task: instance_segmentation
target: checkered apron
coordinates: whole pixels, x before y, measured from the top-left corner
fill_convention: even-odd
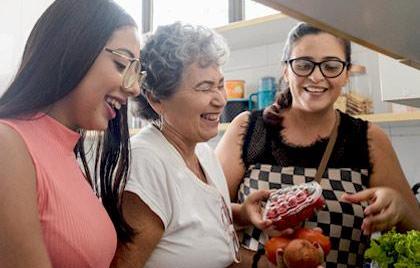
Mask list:
[[[326,202],[326,206],[310,219],[304,222],[304,227],[320,227],[323,231],[331,240],[332,248],[326,259],[325,267],[362,267],[363,263],[363,255],[368,243],[368,238],[362,234],[361,227],[363,219],[363,211],[367,204],[351,204],[338,201],[344,192],[351,193],[355,193],[366,189],[363,183],[368,179],[368,169],[332,168],[327,168],[322,176],[320,183],[323,190],[323,196]],[[255,164],[249,166],[238,192],[238,200],[241,204],[249,194],[260,189],[277,189],[285,186],[301,184],[307,182],[313,181],[316,173],[316,168],[289,167],[261,164]],[[259,248],[263,247],[268,238],[263,232],[256,228],[248,228],[243,231],[241,235],[241,242],[244,247],[255,251]]]

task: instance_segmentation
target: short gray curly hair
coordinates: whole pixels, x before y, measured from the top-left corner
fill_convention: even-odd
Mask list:
[[[147,72],[147,76],[142,86],[142,93],[137,97],[138,115],[143,118],[149,120],[155,120],[160,117],[152,108],[145,97],[145,95],[148,91],[156,100],[167,99],[173,95],[181,82],[185,68],[194,63],[197,63],[204,68],[214,64],[220,66],[224,64],[229,55],[229,49],[223,37],[212,29],[202,26],[188,24],[184,24],[180,22],[176,22],[172,24],[158,27],[155,33],[148,38],[143,49],[141,51],[141,57],[142,69]]]

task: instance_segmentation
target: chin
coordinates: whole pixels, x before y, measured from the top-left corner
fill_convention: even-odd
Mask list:
[[[315,113],[327,110],[331,107],[334,106],[329,104],[323,103],[310,103],[305,105],[301,108],[307,112]]]
[[[213,132],[215,133],[211,132],[213,133],[208,133],[206,136],[208,137],[207,141],[214,138],[218,135],[218,131]]]
[[[90,124],[88,128],[86,128],[84,129],[95,131],[105,131],[108,127],[108,121],[106,120],[95,120],[93,124]]]

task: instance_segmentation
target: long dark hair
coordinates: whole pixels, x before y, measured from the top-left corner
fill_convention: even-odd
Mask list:
[[[279,83],[279,87],[281,90],[277,95],[275,101],[271,106],[267,107],[264,111],[264,120],[272,125],[276,125],[280,124],[278,116],[281,110],[289,108],[292,104],[292,95],[289,87],[285,87],[283,77],[281,77]],[[284,68],[284,62],[289,59],[293,49],[295,45],[299,40],[305,36],[310,35],[315,35],[326,32],[320,29],[303,22],[300,22],[290,31],[284,47],[282,56],[281,61]],[[338,38],[338,39],[342,44],[344,49],[346,60],[349,64],[346,68],[349,68],[351,63],[351,45],[350,41],[344,39]]]
[[[82,80],[114,32],[122,26],[132,26],[137,27],[135,22],[124,10],[111,0],[56,0],[43,14],[36,23],[27,41],[20,66],[14,79],[0,100],[0,118],[29,118],[38,112],[47,110],[51,105],[68,95]],[[88,166],[84,147],[85,131],[80,129],[81,137],[74,150],[76,155],[81,160],[88,181],[97,195],[101,197],[103,203],[115,226],[119,238],[123,241],[130,240],[133,232],[122,216],[121,207],[121,194],[127,178],[129,158],[129,138],[127,122],[127,108],[123,107],[117,114],[116,118],[110,121],[107,129],[97,140],[94,176],[92,176]]]

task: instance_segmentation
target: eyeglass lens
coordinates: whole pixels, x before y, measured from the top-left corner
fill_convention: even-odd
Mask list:
[[[140,62],[138,61],[131,61],[126,70],[124,74],[123,83],[123,87],[126,88],[130,88],[137,82],[138,82],[140,87],[143,80],[143,72],[140,72]]]
[[[296,59],[290,61],[291,66],[292,70],[296,75],[303,76],[309,76],[314,70],[316,66],[319,66],[321,72],[325,77],[332,78],[336,77],[340,75],[344,69],[347,63],[341,61],[335,60],[331,60],[323,61],[318,63],[305,59]]]

